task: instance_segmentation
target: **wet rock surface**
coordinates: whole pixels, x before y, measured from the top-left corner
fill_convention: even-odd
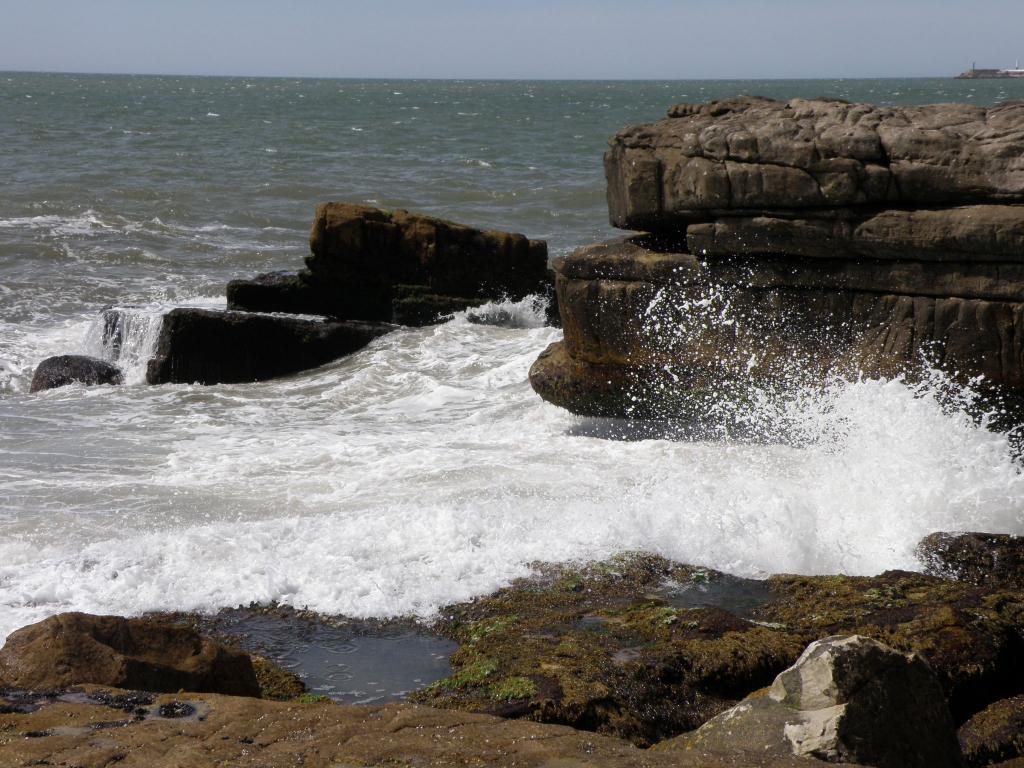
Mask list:
[[[765,755],[796,754],[832,762],[853,761],[882,768],[956,768],[963,765],[950,714],[937,681],[927,664],[917,654],[903,654],[873,640],[859,636],[825,638],[810,645],[793,666],[780,674],[769,689],[720,714],[695,731],[655,747],[661,751],[701,748],[717,751]]]
[[[1024,677],[1015,660],[1024,649],[1024,595],[990,590],[919,574],[895,572],[875,577],[776,577],[751,589],[759,598],[740,609],[709,603],[679,607],[678,590],[729,582],[725,575],[648,556],[619,558],[580,569],[550,568],[543,577],[526,580],[473,603],[449,607],[436,627],[461,645],[452,658],[455,673],[413,697],[423,703],[564,724],[619,736],[644,747],[695,728],[770,682],[797,659],[808,643],[835,634],[861,634],[928,659],[957,723],[994,701],[1024,690]]]
[[[949,533],[934,533],[922,540],[917,549],[918,556],[929,573],[975,584],[1024,590],[1024,537],[1004,534],[973,533],[957,534]]]
[[[222,646],[188,629],[146,619],[129,619],[113,616],[95,616],[79,613],[64,613],[23,628],[10,635],[0,653],[0,679],[6,687],[36,690],[54,690],[87,683],[158,692],[184,690],[222,693],[240,696],[259,696],[259,686],[248,655]]]
[[[397,329],[391,324],[354,321],[335,321],[256,313],[179,308],[165,314],[154,358],[147,365],[147,382],[151,384],[178,383],[216,384],[260,381],[316,367],[359,350],[376,338]]]
[[[56,388],[76,383],[88,385],[119,385],[123,383],[123,375],[118,367],[101,359],[80,355],[62,355],[48,358],[39,363],[33,375],[30,387],[32,393]]]

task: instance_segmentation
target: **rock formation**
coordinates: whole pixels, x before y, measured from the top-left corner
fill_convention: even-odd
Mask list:
[[[1019,590],[1024,589],[1024,537],[1007,534],[965,533],[960,534],[934,533],[924,538],[917,547],[918,558],[925,566],[926,572],[982,586]]]
[[[106,361],[91,357],[79,355],[63,355],[48,358],[39,363],[34,373],[30,387],[32,393],[78,383],[89,385],[105,384],[118,385],[124,381],[120,369]]]
[[[361,349],[372,340],[395,329],[392,324],[355,321],[335,321],[256,313],[178,308],[164,316],[155,355],[147,365],[147,381],[151,384],[176,383],[214,384],[260,381],[316,367]]]
[[[765,757],[788,754],[812,757],[831,762],[854,762],[881,768],[957,768],[964,765],[951,718],[937,681],[925,661],[913,654],[905,655],[867,637],[830,637],[811,644],[792,667],[779,674],[766,694],[755,695],[705,723],[699,730],[655,747],[660,751],[700,748],[720,752],[732,751]]]
[[[548,350],[531,370],[531,382],[543,398],[582,414],[644,417],[695,416],[732,387],[822,380],[827,375],[916,378],[934,364],[961,382],[984,376],[983,389],[1024,395],[1024,104],[985,108],[964,105],[882,108],[830,100],[793,101],[741,98],[702,105],[678,105],[660,122],[628,128],[612,138],[605,162],[611,223],[648,233],[583,249],[555,262],[556,286],[566,339]]]
[[[202,637],[192,630],[145,619],[129,619],[113,616],[95,616],[79,613],[64,613],[22,628],[10,635],[0,652],[0,680],[8,687],[33,690],[53,690],[86,683],[157,692],[197,691],[243,696],[259,696],[259,687],[249,656]]]
[[[273,273],[250,280],[232,281],[228,287],[229,308],[259,311],[303,312],[341,318],[423,325],[435,322],[442,316],[492,299],[517,298],[544,291],[547,283],[547,245],[519,234],[476,229],[448,221],[398,210],[393,211],[342,203],[324,203],[317,207],[310,238],[311,255],[306,259],[306,269],[299,274]]]

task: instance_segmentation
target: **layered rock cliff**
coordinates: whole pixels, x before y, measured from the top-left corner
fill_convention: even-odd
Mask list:
[[[698,416],[728,388],[741,389],[751,382],[820,381],[830,375],[916,378],[935,365],[960,382],[973,381],[990,390],[1024,394],[1024,104],[987,109],[965,105],[883,108],[826,100],[777,102],[753,97],[702,105],[677,105],[662,122],[628,128],[612,138],[605,162],[611,223],[648,234],[584,248],[555,262],[556,284],[566,340],[549,348],[531,369],[531,382],[542,397],[584,415],[648,417]]]

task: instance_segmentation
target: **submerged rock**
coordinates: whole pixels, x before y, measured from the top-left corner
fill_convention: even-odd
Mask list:
[[[148,363],[147,380],[149,384],[178,383],[214,384],[260,381],[316,367],[361,349],[374,339],[394,330],[396,326],[380,323],[317,320],[277,315],[183,308],[171,310],[164,318],[154,358]]]
[[[1024,696],[1018,696],[996,702],[974,716],[960,728],[958,735],[962,750],[968,766],[972,768],[991,765],[1004,761],[1024,757]]]
[[[272,273],[249,280],[231,281],[228,292],[229,309],[321,314],[337,318],[393,322],[410,325],[429,325],[449,314],[489,300],[508,298],[518,300],[532,293],[543,293],[548,285],[546,244],[515,233],[476,229],[429,216],[342,203],[327,203],[318,205],[310,237],[311,255],[306,259],[307,268],[298,274]]]
[[[123,375],[118,367],[101,359],[78,355],[64,355],[45,359],[36,367],[29,390],[33,393],[60,387],[75,383],[90,385],[119,385],[123,383]]]
[[[757,695],[716,716],[696,731],[655,747],[659,751],[703,749],[710,751],[765,756],[792,754],[834,762],[849,761],[882,768],[958,768],[963,762],[950,715],[940,687],[928,665],[916,654],[903,654],[867,637],[830,637],[810,644],[793,666],[778,675],[768,692]]]
[[[927,572],[935,575],[948,577],[974,584],[1019,590],[1024,589],[1024,537],[1005,534],[965,533],[960,534],[944,533],[934,533],[924,538],[918,546],[917,553]]]
[[[225,647],[200,636],[192,630],[149,620],[66,612],[23,628],[10,635],[0,653],[0,677],[9,687],[38,690],[53,690],[86,683],[157,692],[195,691],[221,693],[239,696],[259,696],[259,686],[248,655]]]

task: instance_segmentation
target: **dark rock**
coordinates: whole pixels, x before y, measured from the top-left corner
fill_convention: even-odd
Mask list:
[[[530,240],[519,234],[477,229],[427,216],[340,203],[318,205],[310,237],[311,255],[306,259],[307,269],[299,273],[274,272],[249,280],[235,280],[228,284],[228,309],[326,315],[334,318],[384,321],[417,326],[443,321],[447,316],[489,300],[518,299],[546,291],[547,249],[545,242]]]
[[[311,255],[307,260],[310,281],[329,298],[334,316],[372,320],[391,320],[396,286],[420,286],[423,294],[464,299],[520,298],[543,289],[547,267],[547,247],[543,241],[532,241],[520,234],[476,229],[443,220],[402,211],[391,211],[340,203],[319,204],[310,236]]]
[[[555,262],[557,290],[565,343],[536,364],[530,378],[537,392],[547,400],[581,414],[649,418],[681,418],[723,401],[723,395],[741,394],[751,386],[803,387],[836,375],[876,377],[903,375],[912,382],[936,365],[962,384],[982,375],[986,393],[1024,394],[1024,302],[961,297],[955,294],[1020,296],[1024,281],[1014,282],[1017,268],[986,273],[981,267],[948,263],[823,260],[777,257],[770,260],[745,257],[701,259],[650,238],[635,238],[584,248]]]
[[[28,689],[59,689],[78,684],[97,684],[129,689],[163,692],[190,691],[211,692],[242,696],[259,696],[259,687],[248,655],[227,648],[200,636],[192,630],[143,619],[126,619],[121,617],[66,613],[23,628],[10,635],[0,654],[0,676],[12,687]]]
[[[1000,762],[1024,757],[1024,696],[1018,696],[996,702],[974,716],[960,728],[958,735],[963,754],[968,765],[972,768],[991,765]]]
[[[950,714],[939,685],[928,665],[916,654],[904,654],[866,637],[830,637],[811,644],[792,667],[779,674],[766,694],[755,696],[716,716],[694,732],[654,747],[658,752],[700,749],[716,752],[733,752],[764,757],[791,754],[833,762],[855,762],[880,768],[959,768],[963,763]]]
[[[464,311],[481,303],[480,299],[466,298],[429,293],[425,286],[414,286],[398,285],[393,287],[392,310],[393,322],[408,326],[424,326],[441,322],[457,312]]]
[[[258,275],[256,278],[232,280],[227,285],[227,305],[229,310],[257,312],[278,312],[296,314],[328,314],[327,302],[307,280],[305,275],[281,271]]]
[[[1024,537],[1005,534],[965,533],[961,534],[935,533],[924,538],[918,546],[917,553],[927,572],[935,575],[948,577],[974,584],[997,588],[1002,587],[1018,590],[1024,589]]]
[[[316,367],[360,349],[374,339],[395,329],[393,325],[352,321],[324,321],[263,314],[179,308],[173,310],[164,317],[155,357],[148,363],[147,380],[151,384],[174,383],[210,384],[260,381]]]
[[[119,385],[123,383],[123,377],[120,369],[108,362],[92,357],[77,355],[64,355],[45,359],[36,367],[30,387],[30,392],[37,392],[76,383],[82,383],[88,385],[97,385],[102,384]]]

